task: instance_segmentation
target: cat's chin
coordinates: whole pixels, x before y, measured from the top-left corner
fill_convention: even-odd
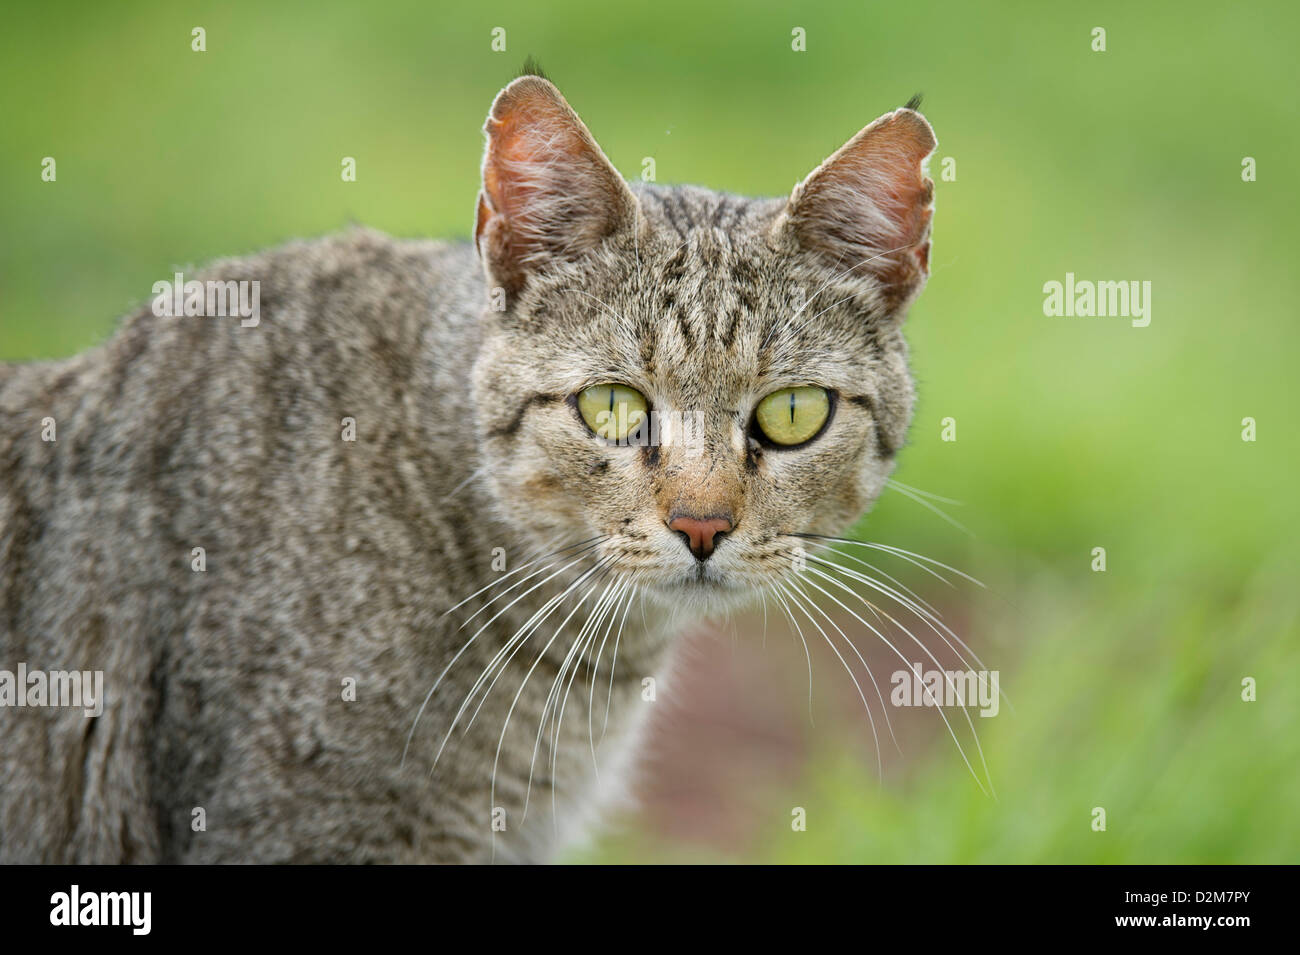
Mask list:
[[[762,588],[749,581],[730,575],[689,574],[665,579],[652,584],[647,590],[657,602],[674,611],[704,616],[727,614],[744,608],[760,600]]]

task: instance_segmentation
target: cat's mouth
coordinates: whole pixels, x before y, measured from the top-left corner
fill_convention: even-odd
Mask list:
[[[687,578],[688,585],[698,587],[717,588],[730,586],[721,574],[709,572],[706,564],[699,564],[693,573],[688,573]]]
[[[739,589],[740,584],[724,572],[718,570],[707,562],[698,562],[694,567],[676,580],[675,585],[694,593],[723,592],[732,592]]]

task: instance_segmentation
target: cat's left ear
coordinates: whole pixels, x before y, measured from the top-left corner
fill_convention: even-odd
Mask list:
[[[522,287],[529,274],[557,261],[571,261],[623,228],[635,228],[637,199],[556,87],[541,76],[525,75],[511,82],[495,99],[484,127],[487,137],[474,237],[490,281],[513,295]]]
[[[930,125],[915,109],[903,108],[880,117],[853,137],[796,187],[775,224],[776,234],[815,255],[846,278],[869,277],[875,280],[885,307],[892,313],[901,311],[920,291],[928,275],[933,186],[923,167],[938,143]]]

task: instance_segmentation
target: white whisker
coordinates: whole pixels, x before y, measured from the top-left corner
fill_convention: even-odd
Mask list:
[[[632,592],[624,608],[616,634],[612,657],[611,670],[609,678],[606,707],[602,724],[601,742],[603,742],[608,726],[620,639],[626,622],[628,612],[639,591],[639,585],[633,577],[634,582]]]
[[[531,676],[556,640],[569,620],[582,606],[586,599],[599,585],[598,580],[579,598],[574,607],[556,629],[525,674],[507,710],[499,737],[493,764],[490,792],[490,805],[495,806],[496,779],[500,757],[510,720]],[[587,572],[587,576],[597,570],[598,565]],[[542,714],[543,721],[545,716],[545,707]],[[606,561],[613,559],[605,557]]]
[[[877,634],[904,664],[911,668],[912,664],[881,632],[828,591],[805,576],[802,579],[856,618],[861,623]],[[982,792],[989,793],[968,759],[963,747],[944,711],[940,701],[934,698],[933,692],[927,685],[922,684],[958,748],[962,758]],[[939,668],[955,692],[955,685],[933,653],[903,625],[886,612],[880,611],[897,627],[914,641]],[[989,776],[977,732],[968,712],[963,707],[962,712],[970,726],[987,779]],[[822,571],[809,567],[809,571],[836,584],[866,604],[865,598]],[[993,785],[989,777],[990,789]]]
[[[809,559],[823,566],[828,567],[893,599],[928,626],[960,660],[967,669],[974,670],[962,651],[969,653],[979,667],[978,675],[983,684],[988,680],[983,672],[987,667],[979,656],[935,613],[928,612],[881,583],[854,570],[817,555],[811,555]],[[1014,708],[1003,690],[999,695],[1014,713]],[[868,602],[868,606],[879,620],[881,614]],[[948,640],[949,636],[961,647],[960,651]],[[832,552],[847,557],[852,556],[833,549]]]
[[[802,603],[798,594],[802,593],[793,585],[789,587],[777,584],[800,609],[821,634],[829,647],[839,660],[855,686],[868,717],[877,756],[878,777],[883,778],[883,765],[876,726],[867,700],[858,680],[847,662],[837,649],[827,633]],[[807,600],[806,594],[802,597]]]
[[[812,702],[813,698],[813,682],[810,652],[801,628],[789,607],[784,596],[778,591],[774,593],[795,630],[803,646],[807,663],[808,677],[808,712],[810,725],[815,725]]]
[[[507,666],[517,650],[529,637],[533,629],[540,625],[552,611],[605,562],[612,558],[607,557],[600,560],[592,567],[584,571],[559,594],[551,598],[536,612],[525,623],[502,647],[492,659],[474,683],[451,722],[435,755],[430,774],[435,770],[447,743],[451,736],[459,720],[471,702],[479,687],[496,666],[498,661],[510,650],[509,656],[502,665],[501,672]],[[495,615],[493,619],[505,612],[516,602],[547,581],[544,580],[517,598]],[[493,620],[489,620],[479,631],[480,634]],[[496,681],[497,677],[493,677],[492,686]],[[479,711],[476,707],[475,714]]]
[[[480,627],[460,648],[439,674],[418,709],[404,746],[401,762],[403,766],[413,737],[421,717],[432,697],[450,670],[466,651],[487,628],[490,624],[531,592],[583,559],[585,552],[580,552],[580,556],[528,590],[518,596]],[[550,564],[542,572],[554,565]]]
[[[954,527],[972,537],[976,536],[971,530],[945,512],[937,506],[903,485],[890,481],[885,485],[924,507]]]

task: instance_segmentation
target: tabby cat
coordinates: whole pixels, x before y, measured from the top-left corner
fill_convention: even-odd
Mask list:
[[[697,188],[625,183],[552,83],[527,74],[502,89],[490,109],[473,244],[399,240],[361,229],[210,265],[198,282],[259,282],[261,319],[159,315],[152,303],[127,317],[103,345],[66,361],[0,366],[0,670],[102,671],[102,714],[55,705],[0,707],[0,860],[58,862],[459,862],[548,860],[588,828],[626,782],[645,713],[642,685],[671,666],[679,630],[694,617],[743,605],[817,557],[812,535],[840,533],[878,497],[906,435],[914,397],[900,323],[926,279],[933,186],[923,168],[936,143],[930,125],[911,107],[884,114],[826,160],[784,199],[750,199]]]

